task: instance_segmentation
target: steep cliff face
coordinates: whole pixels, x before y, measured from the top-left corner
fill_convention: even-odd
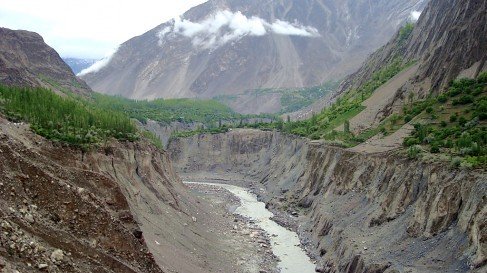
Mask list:
[[[183,21],[169,21],[144,34],[123,43],[106,66],[98,71],[82,76],[94,90],[138,99],[186,97],[210,98],[219,95],[232,95],[258,88],[302,87],[318,85],[328,80],[335,80],[354,71],[369,54],[390,39],[393,34],[409,17],[412,11],[423,9],[427,1],[422,0],[366,1],[325,1],[321,0],[301,1],[294,0],[272,1],[213,0],[192,9],[182,16]]]
[[[277,133],[246,130],[239,130],[222,135],[203,135],[173,141],[168,145],[171,157],[177,169],[188,175],[202,173],[206,176],[235,177],[258,181],[258,187],[265,187],[266,191],[260,193],[270,206],[301,212],[301,232],[308,235],[314,243],[314,252],[321,264],[320,272],[437,272],[484,272],[486,261],[486,248],[487,174],[481,171],[456,170],[442,164],[412,161],[393,153],[367,154],[359,153]]]
[[[167,154],[144,142],[132,143],[111,142],[98,149],[86,152],[48,141],[32,133],[27,125],[11,123],[0,117],[0,227],[2,234],[0,238],[0,272],[35,272],[43,270],[53,272],[215,272],[232,272],[238,268],[235,261],[237,254],[230,255],[232,247],[227,242],[228,236],[211,232],[212,223],[216,218],[208,204],[199,201],[190,194],[173,169]]]
[[[0,83],[7,85],[37,87],[41,86],[50,88],[59,91],[64,88],[80,94],[87,94],[91,91],[84,81],[77,78],[73,73],[69,66],[65,64],[57,52],[46,44],[43,39],[39,34],[32,32],[20,30],[12,30],[5,28],[0,28]]]
[[[340,89],[341,92],[359,86],[368,80],[373,73],[397,57],[403,58],[405,62],[417,61],[419,65],[418,71],[404,87],[404,92],[413,92],[423,97],[431,93],[436,93],[444,91],[450,81],[458,77],[466,77],[475,78],[480,73],[487,70],[487,3],[481,0],[449,1],[433,0],[428,4],[407,40],[401,40],[399,33],[386,45],[370,56],[358,71],[349,77],[342,85]]]

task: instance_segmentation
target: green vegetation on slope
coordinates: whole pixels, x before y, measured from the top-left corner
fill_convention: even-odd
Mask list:
[[[223,120],[241,119],[242,115],[236,113],[228,107],[214,100],[178,99],[158,99],[151,101],[137,101],[124,98],[105,95],[94,93],[93,97],[95,104],[102,108],[116,111],[126,113],[129,117],[134,118],[144,123],[149,119],[156,121],[169,123],[174,121],[187,122],[200,122],[204,124],[213,124]]]
[[[79,102],[69,98],[64,98],[46,89],[40,88],[32,89],[0,86],[0,110],[10,119],[16,121],[25,121],[31,124],[32,129],[37,133],[47,138],[52,140],[65,142],[79,146],[96,143],[111,137],[123,140],[128,140],[132,141],[138,139],[137,128],[125,115],[108,111]]]
[[[409,38],[414,29],[414,24],[412,23],[407,23],[406,25],[402,27],[399,31],[398,43],[402,44],[403,43]]]
[[[279,114],[290,113],[305,108],[332,91],[336,89],[339,83],[338,81],[331,81],[322,85],[308,88],[286,88],[274,89],[270,88],[251,90],[242,95],[261,96],[267,94],[273,94],[280,95],[281,110]],[[238,95],[223,95],[215,97],[215,99],[223,103],[229,103],[238,99]]]
[[[347,130],[343,132],[334,131],[335,128],[346,123],[366,108],[361,103],[371,96],[374,91],[411,64],[403,64],[402,60],[396,59],[387,66],[373,74],[370,80],[365,83],[360,87],[349,91],[335,102],[332,106],[324,109],[318,114],[307,120],[288,123],[283,127],[283,130],[290,133],[315,139],[324,139],[332,141],[340,141],[348,147],[364,140],[351,135]]]
[[[374,91],[393,77],[411,64],[403,64],[402,60],[396,59],[387,66],[373,74],[370,80],[365,83],[360,87],[349,91],[335,102],[332,106],[324,109],[318,114],[307,120],[284,123],[281,119],[271,123],[259,122],[252,124],[241,124],[230,126],[219,126],[219,128],[209,129],[201,129],[188,132],[178,132],[173,134],[173,137],[186,137],[202,133],[219,133],[228,131],[231,128],[253,128],[265,130],[271,130],[276,129],[285,132],[314,139],[324,139],[336,142],[346,146],[352,146],[357,144],[366,140],[365,136],[355,136],[346,130],[342,133],[334,130],[338,126],[347,124],[349,120],[361,112],[366,107],[362,106],[362,102],[372,95]]]
[[[487,73],[483,73],[476,79],[461,79],[453,82],[448,92],[437,97],[414,103],[405,107],[405,119],[409,120],[413,116],[418,115],[418,122],[414,124],[415,128],[411,136],[405,139],[404,144],[408,149],[409,156],[415,157],[424,151],[434,154],[445,155],[451,158],[452,164],[456,166],[474,167],[481,165],[487,165]]]

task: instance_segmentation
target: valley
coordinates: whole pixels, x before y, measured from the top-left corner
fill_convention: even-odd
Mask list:
[[[202,135],[170,142],[169,149],[172,160],[184,179],[195,181],[247,181],[268,206],[276,210],[299,214],[297,231],[311,242],[310,252],[320,263],[322,272],[378,272],[391,272],[407,270],[419,270],[414,272],[466,272],[477,266],[467,260],[478,261],[483,260],[482,240],[478,241],[485,229],[482,224],[485,218],[485,172],[452,171],[448,166],[413,161],[393,153],[365,154],[328,146],[321,143],[275,133],[252,130],[238,130],[224,135]],[[475,249],[480,252],[468,252],[471,258],[464,260],[462,251],[457,252],[453,249]]]
[[[47,39],[34,32],[0,27],[0,272],[111,273],[486,273],[487,265],[487,2],[482,0],[394,0],[390,1],[284,0],[267,1],[209,0],[122,43],[114,53],[100,60],[70,58],[65,60],[49,45],[55,32],[43,33]],[[75,36],[90,32],[91,23],[68,31]],[[135,14],[123,20],[132,25],[145,18]],[[109,11],[86,1],[93,13]],[[47,0],[43,5],[59,9]],[[70,39],[62,50],[78,40]],[[124,24],[114,28],[129,31]],[[104,35],[109,31],[96,24]]]

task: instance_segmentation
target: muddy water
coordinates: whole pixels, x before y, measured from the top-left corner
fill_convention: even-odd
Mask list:
[[[184,182],[190,184],[194,184],[214,186],[219,186],[229,191],[240,199],[242,205],[236,209],[235,213],[251,219],[259,226],[269,234],[272,246],[273,253],[280,259],[279,266],[282,273],[311,273],[315,272],[315,267],[303,249],[299,247],[300,242],[297,234],[286,229],[270,219],[274,214],[266,209],[264,203],[257,200],[256,196],[244,188],[232,185],[196,182]]]

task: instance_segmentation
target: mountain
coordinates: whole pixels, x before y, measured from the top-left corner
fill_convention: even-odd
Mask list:
[[[83,70],[93,65],[97,60],[93,59],[70,58],[63,58],[64,62],[68,65],[69,65],[73,72],[76,74],[80,73]]]
[[[435,1],[426,8],[407,40],[401,41],[400,33],[386,45],[369,57],[362,67],[342,84],[341,91],[360,85],[383,66],[398,57],[402,57],[404,62],[417,61],[419,66],[418,70],[408,83],[413,84],[406,89],[416,91],[422,97],[429,95],[430,91],[434,93],[444,92],[451,81],[458,77],[467,77],[474,78],[482,72],[487,70],[487,12],[487,2],[479,0],[469,0],[467,1]]]
[[[32,32],[21,30],[12,30],[5,28],[0,28],[0,61],[0,84],[19,86],[44,87],[50,88],[56,91],[62,91],[65,89],[81,94],[86,94],[92,91],[85,82],[76,77],[68,65],[66,64],[55,50],[47,45],[39,34]]]
[[[403,63],[416,63],[417,67],[407,76],[403,76],[396,84],[395,88],[387,90],[389,99],[385,105],[381,105],[373,114],[377,116],[377,120],[386,117],[400,108],[409,95],[417,99],[423,99],[431,94],[438,94],[448,90],[448,86],[452,80],[463,77],[474,78],[487,69],[487,12],[487,2],[478,0],[471,0],[467,1],[434,1],[426,7],[421,16],[407,36],[399,30],[388,43],[369,56],[359,69],[344,80],[339,87],[337,91],[321,100],[316,101],[314,105],[296,112],[291,117],[295,119],[302,119],[310,117],[312,113],[318,113],[325,107],[350,90],[359,88],[373,78],[374,73],[378,73],[384,67],[398,59]]]
[[[186,12],[182,17],[162,24],[142,35],[123,43],[105,66],[95,72],[86,74],[82,77],[96,91],[140,99],[187,97],[209,98],[219,95],[234,95],[261,88],[288,88],[314,86],[343,77],[356,70],[368,55],[385,43],[410,16],[413,11],[422,10],[427,1],[421,0],[366,1],[310,0],[305,1],[291,0],[273,1],[211,0]],[[257,104],[262,102],[262,98],[254,100]]]
[[[373,75],[392,62],[400,60],[404,63],[415,63],[412,67],[399,73],[391,82],[382,89],[382,94],[377,94],[373,100],[381,95],[383,104],[379,105],[375,102],[376,107],[366,115],[370,121],[370,125],[379,123],[392,114],[400,112],[407,101],[416,101],[447,92],[452,81],[461,78],[476,78],[483,72],[487,71],[487,2],[479,0],[457,1],[441,1],[435,0],[427,7],[407,38],[402,36],[400,32],[386,45],[370,56],[360,69],[342,83],[336,95],[344,95],[348,90],[356,89],[371,79]],[[363,130],[369,127],[364,125],[363,118],[351,120],[351,129]]]

